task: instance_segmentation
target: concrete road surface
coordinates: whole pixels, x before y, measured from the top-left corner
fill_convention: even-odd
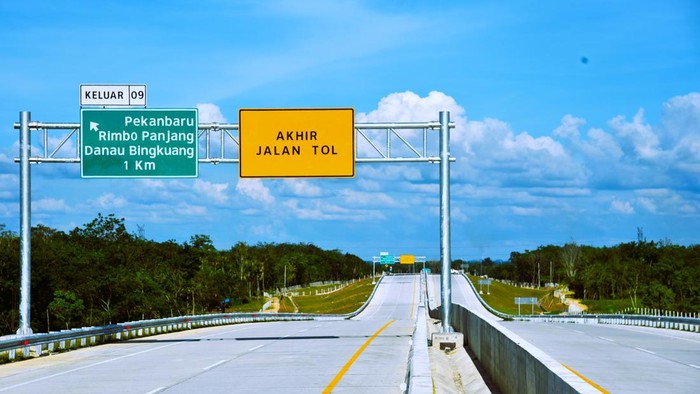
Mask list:
[[[371,303],[362,314],[351,320],[337,321],[287,322],[243,324],[208,328],[156,336],[99,346],[0,366],[0,392],[17,393],[191,393],[196,392],[217,393],[316,393],[325,392],[346,393],[400,393],[406,378],[411,336],[413,332],[418,300],[419,280],[417,276],[385,276]]]

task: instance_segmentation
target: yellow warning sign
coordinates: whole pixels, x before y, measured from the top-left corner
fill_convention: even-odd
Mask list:
[[[239,177],[244,178],[324,177],[355,177],[355,145],[354,108],[323,108],[321,109],[239,109],[240,160],[239,167]]]
[[[405,264],[409,265],[411,264],[415,264],[415,255],[400,255],[400,256],[399,260],[400,264]]]

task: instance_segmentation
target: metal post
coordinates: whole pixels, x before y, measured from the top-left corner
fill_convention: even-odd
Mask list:
[[[441,111],[439,114],[440,130],[440,136],[439,140],[440,150],[440,218],[441,222],[440,247],[442,267],[441,274],[441,295],[442,317],[441,333],[448,333],[453,331],[450,325],[451,293],[451,263],[450,220],[450,192],[449,131],[450,115],[449,111]]]
[[[29,126],[31,115],[27,110],[20,112],[20,259],[21,267],[20,290],[19,323],[17,335],[23,336],[33,334],[30,325],[31,259],[31,197],[30,166],[31,142]]]

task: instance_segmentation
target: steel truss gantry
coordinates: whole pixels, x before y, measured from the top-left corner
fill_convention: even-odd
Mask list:
[[[441,232],[440,242],[441,262],[441,292],[442,332],[451,332],[450,319],[451,289],[450,200],[450,177],[449,162],[454,161],[449,152],[449,130],[456,125],[450,121],[450,111],[440,111],[438,121],[420,122],[360,123],[355,123],[355,163],[440,163],[440,210]],[[30,163],[81,163],[80,123],[52,123],[31,121],[31,112],[21,111],[19,123],[14,123],[14,128],[20,130],[20,157],[14,160],[20,164],[20,234],[21,286],[18,336],[32,334],[30,326],[31,228],[31,174]],[[239,139],[236,135],[239,129],[239,124],[221,123],[199,123],[198,127],[200,148],[199,163],[220,164],[239,163]],[[31,141],[31,131],[36,131],[41,139],[39,152],[32,152]],[[431,142],[436,143],[434,132],[438,132],[438,155],[431,153],[428,146]],[[62,133],[56,138],[51,138],[49,133]]]

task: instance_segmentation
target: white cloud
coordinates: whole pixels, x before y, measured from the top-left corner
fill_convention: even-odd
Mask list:
[[[624,214],[630,215],[634,213],[634,209],[630,203],[625,201],[615,200],[613,200],[610,205],[610,207],[611,211]]]
[[[101,209],[107,210],[112,209],[124,207],[127,203],[127,200],[122,197],[117,196],[112,193],[104,193],[94,200],[94,205]]]
[[[637,204],[646,210],[651,213],[656,213],[657,209],[656,205],[652,199],[644,197],[637,199]]]
[[[199,123],[228,123],[227,119],[222,113],[220,109],[217,105],[208,103],[196,104],[198,111]]]
[[[700,105],[700,93],[694,92],[686,95],[673,97],[663,104],[663,112],[662,125],[665,133],[664,138],[673,145],[677,143],[689,136],[698,137],[700,136]]]
[[[343,220],[359,222],[371,220],[379,220],[384,219],[384,215],[379,210],[361,209],[343,207],[330,203],[325,200],[314,200],[301,202],[295,199],[290,199],[283,203],[284,207],[288,209],[293,215],[300,219],[315,220]]]
[[[226,183],[220,184],[203,181],[198,179],[194,181],[193,189],[195,192],[208,198],[216,203],[221,204],[227,202],[229,197],[226,192],[230,184]]]
[[[659,140],[652,127],[648,124],[644,124],[644,112],[641,108],[633,118],[632,122],[627,122],[624,116],[617,116],[610,121],[610,126],[621,139],[623,143],[627,143],[633,150],[637,157],[644,159],[654,159],[659,153]]]
[[[207,207],[199,205],[191,205],[185,202],[181,202],[176,208],[175,206],[174,212],[179,215],[186,216],[202,216],[207,214]]]
[[[317,185],[319,184],[314,184],[304,179],[300,179],[290,178],[284,180],[283,184],[285,189],[287,190],[295,196],[306,197],[319,197],[322,193],[322,189]]]
[[[556,136],[573,139],[578,139],[580,135],[579,129],[586,123],[584,119],[578,118],[568,114],[563,117],[561,121],[561,125],[554,130],[553,134]]]
[[[67,212],[70,210],[66,201],[62,199],[50,198],[43,198],[40,200],[32,202],[32,210],[39,212]]]
[[[258,179],[239,179],[239,180],[236,186],[236,191],[243,195],[248,197],[253,200],[268,205],[274,203],[275,199],[270,190],[264,185],[262,180]]]
[[[366,113],[357,113],[356,118],[356,123],[407,122],[415,122],[438,121],[440,111],[450,111],[451,122],[455,122],[457,129],[461,129],[466,124],[465,111],[453,98],[441,92],[435,91],[430,92],[426,97],[422,97],[411,91],[393,93],[381,99],[376,110]],[[423,135],[421,130],[410,131],[404,130],[396,130],[400,135],[416,149],[420,152],[422,148]],[[382,152],[386,152],[386,131],[378,131],[368,130],[364,132]],[[392,157],[416,157],[415,153],[406,148],[403,142],[393,136]],[[375,149],[361,137],[358,137],[358,155],[365,157],[378,157],[379,155]],[[439,135],[437,131],[431,131],[429,134],[433,149],[428,155],[437,155],[437,139]],[[459,140],[460,136],[453,131],[451,138]]]
[[[379,207],[388,207],[397,208],[404,205],[388,194],[380,192],[365,192],[348,189],[344,189],[338,192],[343,201],[347,204],[352,206]]]
[[[400,93],[393,93],[381,99],[376,110],[367,113],[360,113],[356,115],[356,121],[360,123],[369,122],[401,122],[434,121],[438,120],[440,111],[450,111],[451,121],[464,116],[464,109],[456,103],[453,98],[441,92],[435,91],[430,92],[427,96],[422,98],[413,92],[408,91]]]
[[[0,153],[0,163],[5,163],[9,164],[10,163],[14,163],[13,159],[12,159],[5,154],[4,153]]]
[[[543,210],[541,208],[537,207],[523,207],[515,206],[511,208],[513,214],[520,216],[540,216],[543,214]]]

